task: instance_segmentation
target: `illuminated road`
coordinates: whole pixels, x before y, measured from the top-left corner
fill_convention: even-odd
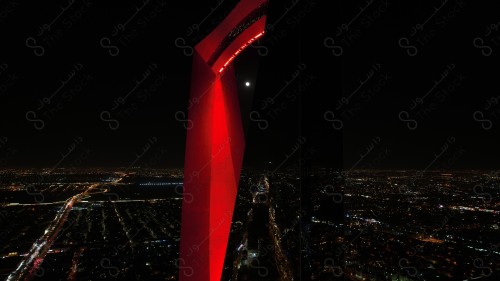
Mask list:
[[[280,242],[281,238],[281,232],[276,222],[275,210],[272,206],[272,204],[269,204],[269,233],[272,239],[274,246],[276,263],[278,271],[280,275],[280,280],[287,281],[294,281],[293,275],[290,264],[284,252]],[[264,184],[267,190],[269,190],[269,185],[267,176],[264,178]]]
[[[276,270],[280,281],[293,281],[294,279],[290,264],[281,245],[281,232],[276,222],[275,210],[268,200],[265,204],[269,209],[269,230],[268,228],[270,247],[269,249],[273,249],[274,263],[276,266]],[[248,230],[249,224],[247,222],[245,231],[238,254],[233,265],[233,280],[238,281],[240,276],[240,271],[243,259],[242,255],[244,247],[242,246],[248,244]],[[261,280],[271,280],[267,274],[261,275],[258,271],[265,267],[271,265],[269,264],[263,265],[267,261],[261,260],[263,261],[258,261],[260,266],[249,266],[250,270],[257,271],[257,276],[260,276]],[[267,192],[269,191],[269,185],[268,178],[264,177],[259,185],[265,186],[264,187]],[[262,257],[260,252],[258,259],[264,258]],[[268,274],[271,271],[265,270]],[[262,202],[257,204],[263,204]]]
[[[74,204],[78,202],[83,198],[87,197],[93,189],[102,184],[93,184],[87,188],[84,192],[71,197],[65,201],[64,205],[58,212],[56,216],[46,229],[43,235],[37,240],[26,254],[24,259],[12,273],[8,276],[7,281],[32,280],[39,267],[42,263],[52,244],[58,237],[61,230]],[[121,178],[112,183],[114,184],[121,180]]]

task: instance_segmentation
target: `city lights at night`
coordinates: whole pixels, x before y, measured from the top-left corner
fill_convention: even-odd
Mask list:
[[[371,1],[268,0],[150,1],[0,1],[0,279],[8,281],[95,281],[99,280],[150,281],[500,281],[500,88],[498,84],[498,57],[500,53],[500,23],[494,1]]]

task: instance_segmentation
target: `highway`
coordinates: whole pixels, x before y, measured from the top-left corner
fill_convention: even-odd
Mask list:
[[[285,281],[293,281],[294,279],[290,264],[282,247],[281,242],[281,231],[276,223],[276,219],[275,210],[272,206],[272,204],[268,204],[269,206],[269,233],[273,243],[275,253],[275,258],[278,272],[280,276],[280,280]],[[267,190],[269,190],[269,185],[267,175],[264,180],[264,184]]]
[[[46,229],[41,237],[37,239],[18,266],[8,277],[5,281],[18,281],[22,280],[24,281],[33,279],[44,259],[54,241],[57,239],[62,229],[73,206],[82,199],[87,197],[93,189],[101,185],[100,183],[91,185],[83,192],[71,197],[66,200],[64,206],[58,211],[56,216]],[[112,184],[119,182],[121,178],[113,182]]]
[[[265,204],[268,209],[269,207],[269,218],[268,222],[269,226],[268,230],[269,238],[266,238],[270,244],[265,248],[269,249],[273,249],[274,263],[264,260],[266,259],[261,252],[257,258],[258,266],[242,266],[242,253],[245,247],[241,247],[233,265],[233,274],[232,278],[236,281],[240,279],[240,273],[242,278],[247,278],[251,276],[255,276],[261,280],[270,280],[271,276],[267,276],[267,274],[262,275],[263,272],[267,273],[271,272],[270,268],[266,268],[269,266],[275,266],[275,270],[271,270],[277,272],[279,281],[293,281],[294,279],[292,269],[281,244],[281,231],[279,228],[275,218],[275,210],[270,203],[269,199],[266,203],[256,203],[259,204]],[[264,188],[269,197],[269,182],[267,176],[264,176],[260,183]],[[249,237],[248,230],[249,224],[247,221],[246,226],[246,231],[244,232],[242,241],[240,245],[246,245]],[[264,268],[268,270],[258,272]]]

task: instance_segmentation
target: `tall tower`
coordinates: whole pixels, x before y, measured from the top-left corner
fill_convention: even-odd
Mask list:
[[[266,22],[267,0],[241,0],[226,18],[206,37],[196,46],[193,58],[193,69],[188,118],[192,121],[193,126],[187,132],[184,178],[184,197],[182,207],[181,238],[179,266],[180,281],[220,281],[225,257],[241,169],[245,144],[239,105],[235,73],[232,62],[243,50],[264,34]]]

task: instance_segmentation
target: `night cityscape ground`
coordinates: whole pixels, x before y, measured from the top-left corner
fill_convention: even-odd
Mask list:
[[[329,169],[317,169],[310,174],[312,211],[309,219],[302,218],[301,185],[296,171],[274,172],[244,170],[242,174],[222,280],[500,280],[500,226],[499,173],[492,171],[435,172],[358,170],[342,174]],[[7,280],[178,280],[179,270],[193,270],[183,266],[179,259],[180,223],[182,196],[182,170],[170,169],[36,169],[3,169],[0,173],[1,216],[0,243],[0,278]],[[343,206],[343,217],[337,216],[336,205]]]

